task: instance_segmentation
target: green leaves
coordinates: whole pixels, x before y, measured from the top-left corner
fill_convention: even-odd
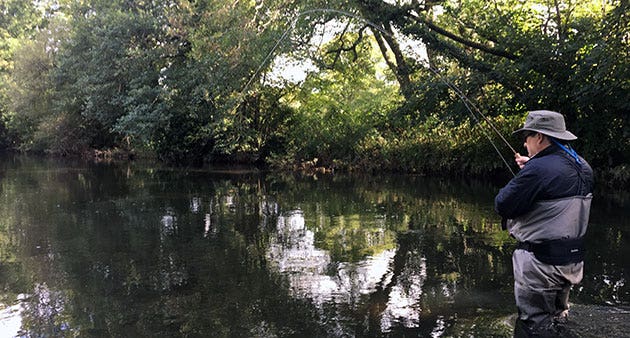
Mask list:
[[[387,81],[386,74],[377,72],[375,61],[371,56],[375,49],[369,40],[363,40],[350,51],[343,51],[339,40],[332,42],[324,48],[323,59],[330,69],[321,69],[319,73],[310,75],[302,85],[297,95],[289,103],[296,108],[295,125],[291,132],[289,141],[297,160],[310,160],[317,157],[321,165],[331,165],[334,160],[350,161],[356,156],[364,139],[372,135],[386,123],[385,113],[394,109],[402,100],[397,92],[398,88]],[[357,36],[345,36],[350,41]]]
[[[612,167],[627,163],[630,151],[629,98],[628,1],[462,1],[396,2],[379,0],[303,1],[152,0],[148,1],[65,0],[53,3],[4,0],[0,6],[0,146],[62,154],[79,153],[92,148],[130,147],[170,161],[200,163],[207,160],[294,161],[318,159],[320,165],[379,166],[381,160],[393,169],[422,168],[420,152],[446,168],[481,172],[482,167],[492,169],[503,165],[497,155],[478,163],[470,140],[490,145],[475,134],[462,137],[472,118],[460,96],[464,95],[491,118],[519,119],[527,109],[553,109],[565,114],[569,128],[580,136],[576,146],[597,167]],[[270,75],[280,56],[317,66],[302,83],[272,82]],[[424,128],[436,124],[440,126],[436,135]],[[461,157],[468,161],[460,167],[453,158]],[[430,141],[422,135],[452,139]],[[453,151],[451,158],[439,159],[439,155]]]

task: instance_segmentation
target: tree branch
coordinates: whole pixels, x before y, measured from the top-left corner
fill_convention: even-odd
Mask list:
[[[389,68],[393,71],[400,86],[401,93],[408,99],[411,99],[413,90],[412,91],[411,82],[409,75],[410,71],[399,45],[393,37],[391,27],[385,28],[388,34],[384,34],[376,29],[372,28],[372,31],[381,51],[381,53]],[[388,51],[391,51],[395,59],[395,63],[388,57]]]
[[[368,26],[366,25],[360,29],[358,33],[358,36],[352,44],[351,46],[345,48],[344,37],[347,30],[348,26],[344,30],[337,40],[339,41],[340,47],[328,50],[325,54],[335,54],[333,63],[329,68],[334,68],[342,53],[345,52],[352,52],[353,56],[353,62],[358,58],[358,54],[356,49],[363,40],[364,31]]]
[[[431,30],[443,36],[472,48],[497,56],[509,59],[510,60],[517,60],[518,56],[507,51],[495,48],[472,41],[464,38],[448,31],[440,27],[428,20],[419,16],[408,14],[408,16],[417,22],[424,25]]]

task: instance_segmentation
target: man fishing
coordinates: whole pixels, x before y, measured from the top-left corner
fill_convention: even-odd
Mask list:
[[[544,110],[529,112],[523,127],[513,132],[523,140],[529,156],[514,155],[521,170],[507,185],[500,190],[495,199],[495,209],[503,219],[503,225],[518,242],[517,247],[512,256],[515,298],[518,311],[518,317],[515,328],[515,337],[552,337],[562,335],[569,308],[568,300],[570,288],[582,280],[584,251],[583,240],[587,228],[593,189],[593,173],[590,165],[565,142],[577,139],[575,135],[566,130],[564,118],[560,113]]]

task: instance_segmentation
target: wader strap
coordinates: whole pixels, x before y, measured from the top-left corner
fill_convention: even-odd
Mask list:
[[[573,263],[583,262],[585,254],[583,237],[579,238],[571,239],[561,239],[545,241],[540,243],[522,242],[518,242],[516,249],[520,249],[532,252],[537,259],[546,264],[555,265],[565,265]]]
[[[570,156],[575,160],[575,162],[581,166],[581,164],[582,164],[576,151],[569,146],[566,146],[557,141],[555,138],[551,138],[551,141],[561,148],[563,150]]]
[[[585,182],[585,178],[583,177],[582,166],[582,162],[579,156],[576,151],[569,146],[564,145],[554,138],[549,139],[560,148],[567,154],[575,160],[575,164],[574,166],[576,170],[579,177],[579,181],[578,190],[580,195],[586,196],[589,192],[585,190],[586,185]]]

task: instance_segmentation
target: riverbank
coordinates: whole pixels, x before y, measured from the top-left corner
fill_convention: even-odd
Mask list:
[[[427,157],[425,153],[406,160],[400,159],[395,163],[386,160],[382,157],[351,161],[314,159],[297,161],[286,158],[272,158],[265,162],[257,161],[253,158],[240,156],[222,158],[218,160],[194,164],[186,163],[167,163],[158,159],[153,153],[115,148],[102,150],[94,149],[75,155],[26,154],[30,156],[60,158],[66,158],[99,163],[137,161],[144,162],[160,163],[167,165],[193,167],[197,168],[218,166],[224,168],[236,166],[240,168],[245,167],[251,167],[260,170],[301,173],[306,175],[327,174],[358,174],[373,175],[392,174],[421,176],[441,178],[458,178],[488,180],[501,185],[508,181],[517,170],[515,166],[509,169],[505,164],[488,161],[484,166],[483,161],[477,160],[473,163],[464,163],[454,165],[457,156],[452,149],[442,151],[443,158],[439,164],[435,159],[438,155]],[[630,189],[630,165],[621,165],[613,168],[594,167],[596,189],[603,189],[609,194],[618,194],[622,199]]]
[[[271,170],[301,172],[310,175],[328,173],[332,174],[337,173],[352,173],[376,175],[386,173],[391,174],[414,175],[441,178],[471,178],[483,180],[490,180],[496,183],[506,183],[512,176],[511,172],[505,167],[501,168],[487,168],[485,171],[480,169],[472,170],[467,170],[465,166],[461,166],[458,168],[441,168],[441,170],[435,170],[431,168],[426,168],[419,170],[414,168],[404,170],[401,168],[392,168],[385,165],[379,166],[377,162],[372,163],[368,166],[361,166],[345,164],[337,162],[331,165],[323,164],[317,159],[295,163],[274,163],[270,166]],[[630,167],[625,165],[612,168],[594,168],[596,189],[603,189],[610,193],[614,193],[618,192],[624,194],[630,189]],[[518,172],[513,167],[514,173]]]
[[[578,338],[590,338],[613,337],[617,338],[630,337],[630,308],[624,307],[605,306],[597,305],[571,304],[569,319],[566,325],[567,332],[565,337]],[[513,332],[517,314],[514,314],[501,320],[500,324],[506,328],[506,331]]]
[[[571,333],[578,337],[588,338],[609,337],[630,337],[630,308],[624,307],[603,306],[589,305],[573,304],[571,308],[571,312],[568,325]]]

